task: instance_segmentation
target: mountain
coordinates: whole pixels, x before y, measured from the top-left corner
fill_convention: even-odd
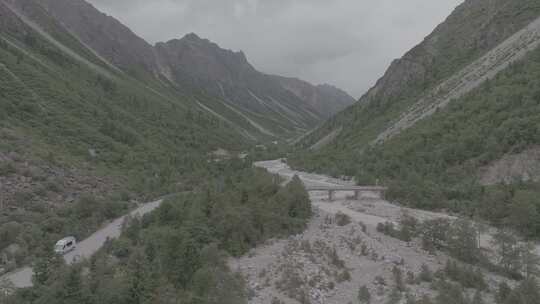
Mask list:
[[[143,80],[123,71],[118,63],[104,57],[84,43],[42,6],[43,2],[28,0],[6,1],[0,2],[0,184],[2,194],[0,198],[0,256],[0,272],[8,271],[31,262],[34,256],[67,234],[83,238],[106,222],[125,213],[139,202],[165,194],[189,190],[205,181],[203,177],[220,171],[214,167],[212,152],[221,148],[233,152],[248,150],[252,142],[243,131],[256,133],[246,121],[229,122],[201,108],[196,101],[205,102],[211,98],[197,93],[182,93],[150,76]]]
[[[281,84],[281,86],[299,98],[306,101],[311,106],[318,110],[318,114],[322,116],[326,119],[332,117],[334,114],[339,112],[355,102],[348,93],[334,86],[326,84],[314,86],[309,83],[296,78],[292,78],[276,76],[272,77]],[[331,103],[327,102],[332,99]]]
[[[492,49],[529,24],[538,17],[538,1],[528,0],[511,1],[505,0],[486,1],[480,0],[468,0],[456,8],[452,14],[419,44],[405,54],[402,58],[394,60],[387,71],[365,95],[361,97],[357,104],[336,116],[321,127],[303,142],[304,147],[310,147],[329,134],[344,127],[342,137],[352,139],[348,141],[356,149],[360,149],[367,143],[376,139],[386,128],[390,128],[395,122],[418,102],[435,103],[437,97],[448,91],[458,89],[457,84],[463,79],[476,76],[459,74],[467,71],[474,63],[498,66],[498,62],[477,62]],[[528,42],[526,35],[525,42],[520,45],[509,46],[510,50],[525,48]],[[485,70],[477,70],[472,71],[486,74]],[[449,97],[460,97],[460,93]],[[505,52],[510,57],[516,55]],[[420,108],[428,108],[424,104]],[[444,82],[451,80],[450,84]],[[471,87],[475,87],[480,81]]]
[[[90,4],[82,0],[46,0],[41,2],[46,10],[84,44],[105,60],[123,71],[142,80],[153,78],[184,93],[196,91],[211,97],[212,101],[200,100],[202,108],[210,112],[229,113],[225,117],[230,121],[241,120],[248,123],[253,130],[246,130],[252,137],[267,139],[291,138],[313,128],[332,115],[356,101],[340,89],[327,86],[315,86],[299,80],[267,75],[256,70],[248,61],[244,54],[223,49],[216,44],[200,38],[195,34],[189,34],[181,39],[175,39],[152,46],[139,37],[115,19],[98,11]]]
[[[82,239],[143,203],[166,195],[178,201],[171,204],[179,208],[170,222],[172,230],[154,231],[163,236],[162,244],[186,246],[196,259],[188,260],[179,248],[171,248],[169,257],[186,265],[185,269],[167,266],[190,281],[210,265],[203,249],[219,241],[221,250],[238,255],[266,239],[299,232],[307,221],[309,201],[301,183],[286,187],[279,186],[272,175],[253,169],[250,158],[235,157],[240,153],[256,151],[255,144],[270,139],[285,139],[285,128],[307,128],[321,122],[323,116],[314,108],[250,65],[243,54],[224,50],[193,35],[155,47],[148,44],[118,22],[99,12],[83,1],[0,0],[0,275],[29,265],[44,265],[51,277],[43,279],[37,266],[34,284],[43,296],[38,302],[56,303],[44,284],[59,282],[67,266],[58,264],[58,256],[51,256],[54,243],[67,235]],[[243,284],[224,266],[219,266],[220,281],[227,277],[223,294],[211,296],[221,300],[226,293],[238,293],[235,298],[243,297]],[[171,280],[177,294],[170,299],[192,298],[184,291],[197,288],[178,285],[179,281],[161,272],[155,282]],[[0,303],[34,303],[23,294],[21,299],[7,302],[6,284],[1,277]],[[126,292],[118,290],[105,303],[132,303]],[[212,85],[220,83],[230,96],[228,100],[211,94]],[[123,280],[122,269],[109,265],[119,280],[103,281],[107,288]],[[252,106],[249,100],[233,99],[248,94],[261,106]],[[216,248],[214,263],[226,264]],[[179,226],[186,214],[197,227],[190,224]],[[165,236],[186,235],[185,240],[173,241]],[[209,296],[207,291],[197,291],[196,297]],[[186,197],[192,206],[179,207]],[[65,298],[54,294],[54,298],[62,302]],[[104,298],[96,295],[95,300],[102,303]],[[194,220],[200,214],[205,221]]]
[[[508,222],[513,205],[540,210],[540,206],[532,199],[540,194],[537,152],[539,142],[540,98],[538,94],[540,42],[540,2],[524,0],[469,0],[462,4],[422,42],[393,63],[383,76],[356,104],[332,118],[320,128],[305,137],[298,145],[298,151],[289,158],[290,163],[299,168],[329,173],[336,176],[346,175],[355,177],[357,182],[364,184],[380,182],[390,186],[389,198],[402,203],[423,208],[444,208],[470,215],[476,213],[498,224]],[[526,233],[535,235],[540,231],[536,225],[530,225]]]
[[[170,81],[182,87],[188,87],[197,88],[212,96],[222,99],[227,107],[232,107],[258,124],[263,133],[270,134],[300,134],[312,128],[333,114],[354,102],[350,96],[337,89],[320,88],[299,80],[286,78],[264,74],[256,70],[248,61],[244,53],[225,50],[206,39],[202,39],[195,34],[188,34],[184,38],[156,44],[155,48],[160,67],[167,67],[162,74]],[[300,84],[302,92],[295,91]]]
[[[100,12],[83,0],[0,0],[0,185],[2,192],[0,199],[0,256],[9,256],[0,263],[0,272],[29,262],[39,246],[50,243],[67,234],[82,237],[95,230],[104,222],[124,213],[138,201],[180,191],[189,191],[205,183],[206,178],[224,170],[219,154],[234,159],[239,152],[251,150],[255,143],[271,140],[286,140],[322,122],[329,114],[329,109],[336,111],[354,100],[340,90],[314,86],[295,79],[287,89],[283,83],[290,81],[261,73],[251,66],[243,53],[226,50],[194,34],[154,46],[149,44],[115,19]],[[307,93],[306,98],[290,91],[298,82]],[[16,251],[5,252],[18,239]]]

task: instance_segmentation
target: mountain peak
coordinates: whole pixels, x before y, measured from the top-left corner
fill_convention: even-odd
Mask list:
[[[181,39],[184,40],[198,41],[202,40],[196,33],[192,32],[187,34]]]

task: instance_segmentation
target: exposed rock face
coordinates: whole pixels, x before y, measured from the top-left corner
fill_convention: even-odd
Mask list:
[[[318,110],[323,117],[328,118],[334,114],[344,109],[355,102],[355,101],[352,97],[342,90],[333,86],[326,84],[315,86],[302,80],[294,78],[289,78],[276,76],[275,79],[277,79],[285,89],[292,93],[299,98],[308,102],[313,107]]]
[[[155,48],[160,67],[166,67],[166,77],[175,83],[203,89],[212,95],[248,110],[253,113],[268,116],[274,116],[277,121],[288,121],[296,128],[307,130],[321,121],[356,101],[346,93],[336,88],[329,86],[314,86],[308,83],[297,79],[268,75],[257,71],[248,61],[244,53],[222,49],[218,45],[191,33],[180,39],[171,40],[165,43],[158,43]]]
[[[540,181],[540,147],[537,146],[526,150],[518,154],[507,155],[486,167],[481,170],[480,182],[484,185],[509,184],[516,182],[536,182]]]
[[[243,52],[235,52],[223,49],[206,39],[202,39],[192,32],[181,39],[171,40],[165,43],[160,43],[156,44],[156,49],[159,59],[163,66],[167,66],[179,73],[183,73],[188,74],[193,77],[205,80],[218,81],[228,85],[247,85],[250,78],[259,74],[249,63]]]
[[[44,0],[40,1],[50,14],[61,23],[73,34],[99,54],[113,64],[122,69],[127,71],[141,67],[148,71],[152,72],[157,71],[156,60],[154,54],[153,47],[144,40],[136,35],[128,28],[115,19],[102,13],[85,1],[79,0]]]
[[[516,33],[497,46],[480,58],[476,60],[429,91],[425,92],[422,97],[411,107],[406,111],[402,113],[400,119],[378,136],[376,142],[381,142],[390,138],[411,127],[419,121],[433,114],[438,110],[447,106],[452,100],[460,98],[486,81],[494,77],[513,63],[523,58],[531,51],[537,48],[540,44],[540,17],[524,29]]]
[[[66,29],[105,60],[128,74],[138,77],[145,73],[149,74],[157,80],[167,80],[182,91],[189,90],[201,91],[210,96],[221,99],[258,123],[258,116],[267,120],[262,124],[266,127],[273,125],[277,127],[272,131],[278,135],[281,131],[291,133],[310,129],[345,107],[356,101],[346,93],[332,86],[315,86],[300,80],[267,75],[256,70],[248,61],[244,53],[222,49],[216,44],[190,33],[181,39],[176,39],[152,46],[114,18],[100,12],[90,4],[83,0],[20,0],[13,4],[26,13],[27,7],[37,8],[37,2]],[[41,24],[45,29],[47,24]]]
[[[408,52],[400,59],[394,61],[384,75],[368,93],[362,97],[360,101],[401,97],[418,93],[424,88],[431,86],[439,79],[450,76],[453,72],[467,64],[467,60],[473,59],[490,50],[512,34],[523,28],[535,18],[534,13],[527,8],[531,6],[539,7],[531,1],[521,0],[517,1],[505,0],[467,0],[461,5],[421,43]],[[517,11],[517,16],[511,13]]]

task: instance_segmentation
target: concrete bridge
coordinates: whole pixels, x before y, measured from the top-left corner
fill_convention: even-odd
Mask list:
[[[335,192],[347,191],[348,192],[354,192],[354,199],[357,200],[359,199],[362,192],[368,192],[377,193],[382,199],[384,196],[384,192],[388,190],[388,187],[376,186],[344,186],[338,185],[340,186],[306,186],[306,190],[309,192],[320,191],[328,192],[329,201],[333,201]]]

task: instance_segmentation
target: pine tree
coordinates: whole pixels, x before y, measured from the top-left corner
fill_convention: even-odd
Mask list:
[[[470,221],[466,220],[457,220],[452,226],[450,231],[450,235],[448,240],[448,244],[449,250],[452,256],[464,262],[474,264],[479,260],[480,256],[480,251],[478,247],[478,243],[476,238],[477,232],[475,228]]]
[[[528,278],[521,282],[519,286],[517,286],[506,301],[507,304],[538,304],[540,297],[540,286],[535,278]],[[519,302],[515,302],[516,299],[519,299]]]
[[[88,299],[85,295],[86,288],[83,285],[81,274],[81,268],[77,266],[74,266],[69,268],[65,277],[62,281],[62,287],[57,290],[59,294],[63,304],[79,304],[88,303]]]
[[[370,304],[371,302],[371,294],[368,288],[364,285],[359,289],[358,296],[358,300],[363,304]]]
[[[421,269],[419,276],[420,281],[427,282],[432,282],[433,280],[433,272],[430,270],[428,265],[424,264],[422,264]]]
[[[540,275],[540,257],[536,253],[536,247],[533,242],[529,242],[522,247],[522,257],[524,269],[527,278],[531,278],[531,277]]]
[[[419,300],[418,300],[417,304],[433,304],[433,302],[429,296],[427,295],[423,295],[421,299]]]
[[[152,291],[150,287],[151,272],[149,270],[149,266],[147,261],[144,255],[143,250],[137,248],[130,258],[128,264],[129,277],[128,290],[128,295],[129,303],[136,304],[142,304],[146,303],[148,299],[152,298]]]
[[[499,304],[504,304],[509,296],[512,292],[512,290],[508,285],[507,283],[503,281],[503,282],[500,283],[497,291],[495,297],[496,302]]]
[[[482,294],[480,291],[476,291],[476,293],[475,293],[471,303],[474,304],[483,304],[485,303],[483,299]]]
[[[395,304],[399,303],[402,298],[402,293],[396,288],[394,288],[390,294],[388,299],[386,303],[389,304]]]
[[[37,258],[33,264],[34,275],[32,279],[35,285],[45,285],[50,281],[54,279],[56,272],[57,274],[64,264],[64,261],[62,257],[49,248],[43,248],[41,251],[41,255]]]
[[[296,174],[292,179],[290,183],[285,186],[285,190],[289,193],[289,216],[293,218],[306,219],[310,218],[312,214],[312,210],[311,203],[309,196],[300,178]]]
[[[516,237],[511,233],[505,229],[500,229],[494,236],[492,242],[493,246],[497,248],[497,252],[499,257],[499,265],[507,272],[511,274],[515,273],[519,273],[522,266],[521,264],[520,249]]]
[[[394,267],[392,271],[394,278],[394,279],[396,286],[395,286],[398,291],[400,292],[404,292],[405,290],[405,284],[403,279],[403,275],[402,271],[399,267],[395,266]]]

